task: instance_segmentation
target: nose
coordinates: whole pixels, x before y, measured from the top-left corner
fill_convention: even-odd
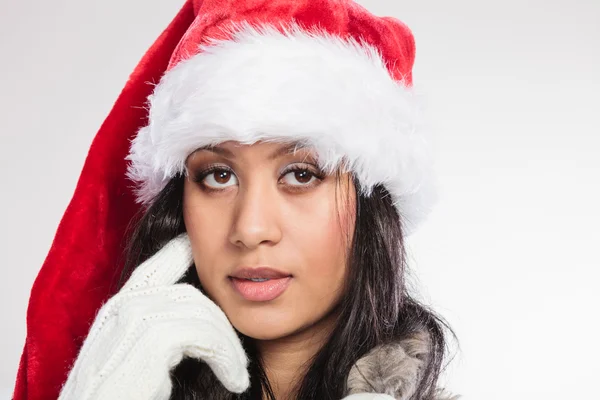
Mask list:
[[[236,199],[235,211],[229,238],[230,242],[238,247],[248,249],[254,249],[261,245],[273,245],[277,243],[281,240],[282,233],[279,221],[279,215],[278,196],[276,188],[272,188],[268,185],[254,184],[240,190]]]

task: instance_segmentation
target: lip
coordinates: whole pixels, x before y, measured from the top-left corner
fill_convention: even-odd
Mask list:
[[[264,267],[250,268],[252,267],[243,267],[236,270],[229,278],[234,289],[245,299],[249,301],[260,302],[264,302],[273,300],[282,295],[288,287],[292,279],[292,275],[272,268]],[[249,280],[252,278],[257,279],[268,279],[265,281],[257,282]]]
[[[289,276],[284,278],[270,279],[263,282],[255,282],[245,279],[235,278],[231,277],[230,279],[235,290],[246,300],[256,302],[265,302],[273,300],[277,298],[283,294],[289,285],[293,277]]]
[[[235,270],[229,277],[243,279],[250,279],[254,278],[259,279],[276,279],[288,277],[292,275],[273,268],[267,267],[242,267]]]

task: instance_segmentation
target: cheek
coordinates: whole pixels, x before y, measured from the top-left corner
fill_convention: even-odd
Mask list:
[[[299,275],[302,285],[307,291],[306,295],[311,297],[317,301],[321,299],[335,300],[340,292],[346,274],[348,253],[354,225],[354,220],[352,204],[345,200],[338,199],[337,207],[332,197],[330,202],[325,198],[313,205],[312,212],[305,212],[302,218],[295,218],[289,228],[289,238],[298,256],[302,261],[302,269]]]
[[[184,188],[184,199],[183,214],[185,226],[192,245],[193,256],[200,281],[207,294],[214,299],[214,293],[217,282],[222,279],[223,273],[219,268],[227,263],[227,243],[226,239],[228,230],[227,212],[222,207],[215,209],[215,205],[210,202],[202,201],[192,188]]]
[[[345,245],[341,228],[337,220],[324,218],[305,219],[301,233],[299,229],[294,233],[299,234],[294,237],[294,242],[305,261],[303,263],[305,279],[319,282],[318,278],[328,276],[336,276],[342,274],[345,269]]]

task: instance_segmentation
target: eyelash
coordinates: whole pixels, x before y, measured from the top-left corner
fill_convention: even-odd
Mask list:
[[[234,171],[229,167],[221,165],[211,165],[206,168],[196,172],[193,175],[193,181],[200,185],[201,189],[207,192],[218,192],[226,189],[217,189],[207,186],[204,182],[209,175],[218,172],[227,172],[235,175]],[[282,179],[287,175],[291,173],[303,172],[307,172],[319,182],[325,178],[325,175],[322,171],[299,165],[296,164],[289,167],[284,170],[278,180]],[[310,183],[305,185],[287,185],[291,191],[299,192],[311,188],[317,184],[315,183]]]

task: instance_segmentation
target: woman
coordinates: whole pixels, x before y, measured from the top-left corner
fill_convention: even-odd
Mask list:
[[[443,360],[445,341],[442,321],[407,295],[404,282],[405,262],[402,238],[416,228],[432,206],[433,190],[424,137],[418,130],[411,90],[414,41],[408,28],[396,19],[376,17],[351,1],[321,1],[223,2],[190,0],[140,64],[94,142],[73,201],[62,222],[50,254],[34,286],[28,318],[28,339],[19,371],[15,400],[60,392],[59,399],[151,398],[156,399],[375,399],[442,399],[437,383]],[[142,83],[163,75],[150,96],[146,123],[130,111],[144,93]],[[117,286],[107,290],[119,268],[119,245],[130,223],[135,224]],[[67,330],[71,337],[57,358],[38,350]],[[137,215],[120,161],[128,138],[127,177],[136,183],[135,200],[142,205]],[[49,330],[37,320],[50,317],[59,310],[67,328]],[[39,299],[53,277],[63,282],[54,286],[55,308]],[[36,368],[29,368],[32,353],[37,351]],[[59,366],[53,374],[40,366]],[[78,273],[71,266],[85,263]]]

